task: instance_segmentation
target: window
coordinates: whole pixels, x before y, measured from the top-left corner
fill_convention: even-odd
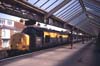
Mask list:
[[[14,22],[11,20],[6,20],[5,23],[6,26],[9,26],[14,27]]]
[[[8,29],[2,29],[2,38],[5,39],[10,39],[10,30]]]
[[[5,48],[10,47],[9,42],[10,41],[6,39],[4,40],[3,40],[2,44],[2,48]]]
[[[0,25],[2,25],[14,27],[14,21],[5,19],[0,18]]]
[[[4,25],[5,20],[0,18],[0,25]]]
[[[48,43],[50,42],[50,37],[51,36],[47,35],[45,37],[45,42]]]
[[[52,25],[53,25],[53,19],[50,19],[49,17],[49,24]]]

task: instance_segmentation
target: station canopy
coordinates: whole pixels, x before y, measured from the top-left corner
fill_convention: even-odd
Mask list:
[[[100,31],[100,0],[27,0],[27,2],[38,8],[43,10],[47,12],[49,14],[46,14],[46,17],[50,17],[48,16],[53,15],[67,23],[80,29],[92,35],[97,35]]]
[[[8,11],[8,13],[16,14],[17,17],[17,15],[20,16],[24,15],[23,14],[22,12],[26,11],[24,10],[21,11],[20,7],[28,10],[31,11],[39,12],[44,15],[45,18],[48,18],[53,16],[57,18],[59,20],[63,22],[64,22],[64,23],[67,27],[67,24],[69,24],[83,31],[92,35],[98,35],[98,34],[100,31],[100,0],[8,0],[10,1],[4,0],[0,0],[0,6],[1,4],[0,9],[1,7],[5,9],[8,7],[8,9],[15,11],[19,12],[21,13],[18,15],[19,14],[17,14],[13,12]],[[23,16],[27,17],[27,15],[30,19],[31,16],[27,14]],[[8,4],[2,3],[4,2],[8,3]],[[7,12],[5,11],[3,10],[3,12]],[[15,8],[15,7],[18,6],[17,8]],[[8,5],[9,3],[11,5]],[[17,9],[15,10],[14,9],[14,8]],[[28,13],[27,10],[26,12]],[[12,6],[12,10],[11,8]],[[7,6],[4,6],[5,5]],[[14,7],[13,6],[14,4]],[[5,7],[2,7],[3,6]]]

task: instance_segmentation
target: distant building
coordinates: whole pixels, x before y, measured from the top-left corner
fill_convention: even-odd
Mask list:
[[[12,35],[17,32],[20,32],[24,27],[24,25],[22,23],[13,21],[11,20],[6,19],[2,18],[0,18],[0,49],[7,48],[9,47],[9,42],[11,35]]]

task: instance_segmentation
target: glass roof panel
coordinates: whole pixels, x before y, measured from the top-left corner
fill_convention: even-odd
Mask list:
[[[49,0],[39,0],[41,1],[37,1],[39,2],[35,4],[34,2],[34,5],[38,7],[42,7],[45,3],[49,2]]]
[[[59,13],[66,10],[66,9],[69,9],[72,6],[75,5],[77,3],[75,0],[70,1],[70,2],[53,14],[56,15]],[[72,4],[72,5],[71,5]],[[70,6],[70,7],[69,7]]]
[[[74,11],[72,11],[64,16],[62,16],[62,18],[67,17],[68,17],[75,14],[80,12],[82,9],[83,8],[79,8],[75,9]]]
[[[85,6],[96,11],[96,12],[100,12],[100,7],[96,7],[98,6],[92,4],[92,3],[84,1]]]
[[[76,18],[71,21],[71,22],[69,23],[74,25],[88,18],[86,17],[85,13],[84,13],[82,14]]]
[[[81,10],[79,10],[79,12],[74,13],[67,17],[66,15],[65,19],[66,21],[70,19],[79,13],[83,11]]]
[[[45,7],[42,7],[45,8],[48,13],[51,10],[55,7],[60,4],[60,3],[63,2],[64,0],[51,0],[49,3],[45,5]],[[45,7],[49,7],[48,9],[46,8]],[[53,4],[52,3],[53,3]],[[52,5],[51,4],[52,4]],[[51,6],[50,5],[51,5]],[[49,6],[50,6],[50,7]]]
[[[59,13],[55,16],[59,16],[58,17],[67,13],[71,13],[69,12],[72,11],[76,9],[78,6],[79,8],[79,4],[77,4],[71,7],[70,5],[70,8],[67,9],[66,7],[65,12],[63,9],[62,12]],[[74,6],[75,6],[75,7],[74,8]]]
[[[79,0],[73,0],[71,1],[63,7],[53,14],[54,15],[59,18],[63,20],[64,21],[66,21],[72,18],[79,13],[82,12],[82,8],[79,2]]]
[[[81,12],[82,10],[81,6],[79,2],[79,0],[72,0],[63,7],[53,14],[54,15],[59,18],[65,21],[70,19],[76,15],[77,14]],[[28,2],[37,7],[47,12],[51,11],[51,10],[64,1],[65,0],[28,0]]]
[[[29,3],[32,4],[36,3],[38,0],[28,0]]]
[[[29,3],[39,8],[48,12],[54,8],[62,2],[65,0],[28,0]]]
[[[79,7],[75,6],[77,7],[73,7],[72,9],[66,11],[66,12],[59,15],[56,17],[63,17],[64,16],[72,13],[78,11],[77,9],[82,8],[78,6]]]
[[[98,16],[100,16],[100,12],[96,12],[96,11],[87,7],[86,6],[86,10]]]

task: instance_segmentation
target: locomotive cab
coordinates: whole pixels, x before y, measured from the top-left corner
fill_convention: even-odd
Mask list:
[[[10,45],[11,49],[16,50],[29,50],[29,35],[21,33],[17,33],[13,35],[12,34],[10,41]]]

